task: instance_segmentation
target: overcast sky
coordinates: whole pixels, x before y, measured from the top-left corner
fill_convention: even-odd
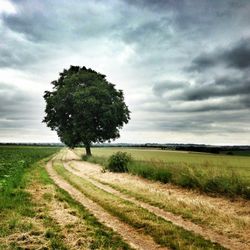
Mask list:
[[[115,142],[138,142],[229,144],[250,144],[250,0],[206,0],[188,0],[83,0],[0,0],[0,142],[58,142],[57,134],[41,123],[44,115],[45,104],[42,97],[45,90],[51,89],[50,82],[57,79],[61,71],[71,65],[86,66],[106,75],[108,80],[124,91],[126,103],[131,111],[131,121],[122,129],[121,138]]]

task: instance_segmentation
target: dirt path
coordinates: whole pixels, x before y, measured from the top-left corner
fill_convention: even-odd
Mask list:
[[[202,236],[204,238],[214,242],[218,243],[226,248],[231,249],[246,249],[246,245],[245,245],[238,241],[230,239],[221,235],[220,235],[213,231],[202,227],[191,222],[183,219],[181,216],[177,216],[169,212],[168,212],[144,202],[136,200],[135,198],[124,194],[114,189],[95,180],[89,176],[73,169],[69,164],[65,162],[64,165],[67,170],[74,174],[83,178],[87,180],[97,187],[107,192],[115,195],[123,199],[131,202],[143,208],[144,208],[158,216],[164,219],[173,223],[173,224],[181,227],[188,231],[191,231]]]
[[[143,249],[147,250],[158,249],[166,249],[168,248],[163,248],[156,244],[151,237],[145,235],[140,233],[130,226],[122,222],[115,217],[111,215],[107,212],[100,206],[85,196],[71,185],[60,177],[53,168],[51,160],[47,165],[46,168],[50,176],[58,186],[68,192],[73,198],[79,202],[85,207],[102,223],[111,228],[119,234],[120,234],[125,241],[132,247],[136,249]],[[68,154],[63,158],[69,161],[70,153],[66,153]],[[75,158],[75,156],[72,157]]]
[[[198,225],[190,221],[172,213],[150,204],[139,200],[129,194],[125,194],[109,186],[104,183],[126,183],[136,185],[143,185],[155,191],[155,194],[159,193],[174,192],[174,196],[177,194],[176,198],[186,199],[187,196],[193,202],[196,200],[193,198],[198,196],[199,202],[204,203],[203,205],[211,206],[214,210],[226,213],[228,217],[233,216],[239,217],[248,220],[249,218],[249,211],[248,202],[242,206],[241,202],[231,202],[228,200],[221,198],[215,198],[202,195],[188,191],[178,190],[178,188],[171,188],[167,185],[164,185],[126,174],[108,173],[102,173],[100,165],[92,164],[87,162],[79,161],[80,157],[70,150],[64,150],[57,157],[58,160],[62,160],[65,168],[72,173],[85,179],[97,187],[105,191],[137,205],[166,220],[171,222],[176,225],[200,235],[204,238],[217,243],[229,249],[249,249],[249,237],[247,237],[248,231],[246,231],[245,236],[242,238],[228,236],[217,232],[211,228],[202,225]]]
[[[125,182],[129,179],[133,179],[134,183],[138,183],[138,178],[133,176],[129,176],[123,173],[120,179],[121,174],[107,173],[103,174],[100,170],[101,170],[100,166],[86,162],[78,161],[79,157],[73,152],[68,150],[64,155],[64,159],[71,160],[64,163],[66,169],[70,171],[74,174],[86,179],[99,188],[120,197],[146,209],[151,212],[158,216],[163,218],[168,221],[171,221],[172,223],[185,229],[185,230],[192,231],[202,236],[206,239],[216,242],[225,247],[229,249],[249,249],[249,244],[245,240],[245,242],[240,239],[236,238],[230,238],[225,235],[219,234],[215,231],[209,228],[198,225],[188,220],[183,219],[181,216],[174,215],[173,213],[168,212],[144,202],[140,201],[129,195],[124,194],[116,190],[109,186],[103,184],[99,182],[105,180],[105,182],[112,182],[115,178],[117,182]],[[243,216],[245,215],[249,215],[248,210],[245,210],[245,206],[242,206],[241,202],[230,203],[229,201],[218,198],[211,198],[200,194],[202,202],[206,202],[208,206],[214,205],[216,210],[218,211],[222,209],[229,208],[227,212],[229,216],[239,212],[240,216],[245,219],[249,219],[249,216]],[[155,184],[154,188],[160,192],[162,191],[158,184],[154,183]],[[144,182],[144,186],[148,184],[148,181],[139,179],[139,182]],[[183,197],[189,195],[181,193]],[[249,239],[246,232],[245,238]]]

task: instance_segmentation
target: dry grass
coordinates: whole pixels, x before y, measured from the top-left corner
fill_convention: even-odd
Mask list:
[[[239,200],[231,202],[230,200],[216,197],[210,197],[188,190],[181,189],[168,184],[163,184],[150,181],[127,174],[101,173],[101,167],[92,164],[86,163],[83,168],[80,162],[75,161],[71,165],[75,169],[83,173],[93,177],[97,180],[118,190],[129,195],[163,209],[190,220],[198,224],[214,230],[220,234],[239,239],[249,244],[250,224],[250,202],[245,200]]]
[[[201,237],[172,224],[140,207],[139,207],[132,203],[124,200],[116,196],[106,192],[98,188],[86,180],[72,174],[63,168],[61,164],[58,163],[54,166],[58,173],[62,176],[70,183],[85,194],[88,197],[100,205],[112,214],[118,217],[123,221],[143,232],[152,236],[156,242],[162,245],[175,249],[224,249],[216,244],[214,244],[209,241],[205,240]]]

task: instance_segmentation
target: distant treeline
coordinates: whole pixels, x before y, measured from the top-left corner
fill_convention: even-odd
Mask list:
[[[202,144],[155,144],[151,143],[141,144],[134,144],[121,143],[117,144],[97,144],[93,146],[96,147],[123,147],[144,148],[149,148],[165,150],[175,150],[182,151],[201,152],[217,154],[226,154],[230,155],[239,154],[250,154],[250,146],[214,146]]]
[[[0,143],[0,146],[32,146],[47,147],[62,147],[65,145],[61,143]]]
[[[239,146],[241,145],[233,146],[216,146],[201,144],[165,144],[149,143],[141,144],[121,143],[104,143],[100,144],[94,144],[93,147],[119,147],[142,148],[148,148],[166,150],[190,151],[193,152],[201,152],[217,154],[238,155],[249,155],[250,157],[250,146]],[[57,147],[61,147],[65,146],[64,144],[60,143],[0,143],[0,146],[32,146]],[[79,145],[79,147],[83,147],[83,145]]]

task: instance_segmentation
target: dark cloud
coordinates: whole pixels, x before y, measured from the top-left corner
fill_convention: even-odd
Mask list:
[[[154,84],[153,91],[157,96],[161,96],[165,94],[170,93],[169,100],[178,100],[191,101],[204,100],[217,97],[237,96],[241,95],[245,96],[246,95],[250,95],[250,79],[246,77],[237,78],[226,76],[228,77],[222,77],[214,80],[210,83],[196,83],[194,86],[189,83],[174,81],[167,81],[160,83]],[[180,90],[174,93],[171,91],[179,89]]]
[[[195,86],[185,90],[179,97],[184,100],[194,101],[195,100],[202,100],[217,97],[235,96],[240,95],[250,95],[250,80],[245,78],[235,79],[224,77],[225,78],[220,78],[215,80],[212,84]]]
[[[157,113],[154,114],[154,116],[149,117],[147,121],[143,121],[144,127],[149,131],[155,130],[164,132],[165,131],[190,133],[192,134],[194,133],[206,135],[207,134],[220,134],[235,133],[239,134],[244,133],[249,133],[250,130],[248,125],[250,121],[250,117],[244,115],[246,111],[233,111],[225,110],[220,112],[214,111],[195,113],[189,113],[185,112],[180,114],[176,114],[171,112],[166,112],[164,116],[160,116],[156,120]]]
[[[228,126],[228,124],[219,123],[215,121],[207,120],[195,119],[195,117],[190,117],[188,118],[186,117],[184,122],[183,120],[179,121],[172,120],[160,122],[156,122],[156,128],[161,131],[172,131],[183,132],[183,131],[187,132],[204,134],[223,133],[245,133],[250,132],[250,130],[246,127],[236,127]]]
[[[192,71],[197,70],[197,71],[201,71],[205,70],[209,68],[218,66],[218,64],[221,64],[225,66],[225,67],[229,67],[238,69],[243,70],[250,67],[250,38],[246,38],[248,39],[240,40],[240,41],[230,48],[218,48],[214,51],[210,53],[204,53],[198,56],[192,60],[192,63],[190,67],[188,67],[188,70]]]
[[[225,63],[228,67],[232,67],[240,69],[244,69],[250,67],[250,38],[249,38],[241,41],[232,48],[223,52],[220,57],[220,60],[225,62]]]

